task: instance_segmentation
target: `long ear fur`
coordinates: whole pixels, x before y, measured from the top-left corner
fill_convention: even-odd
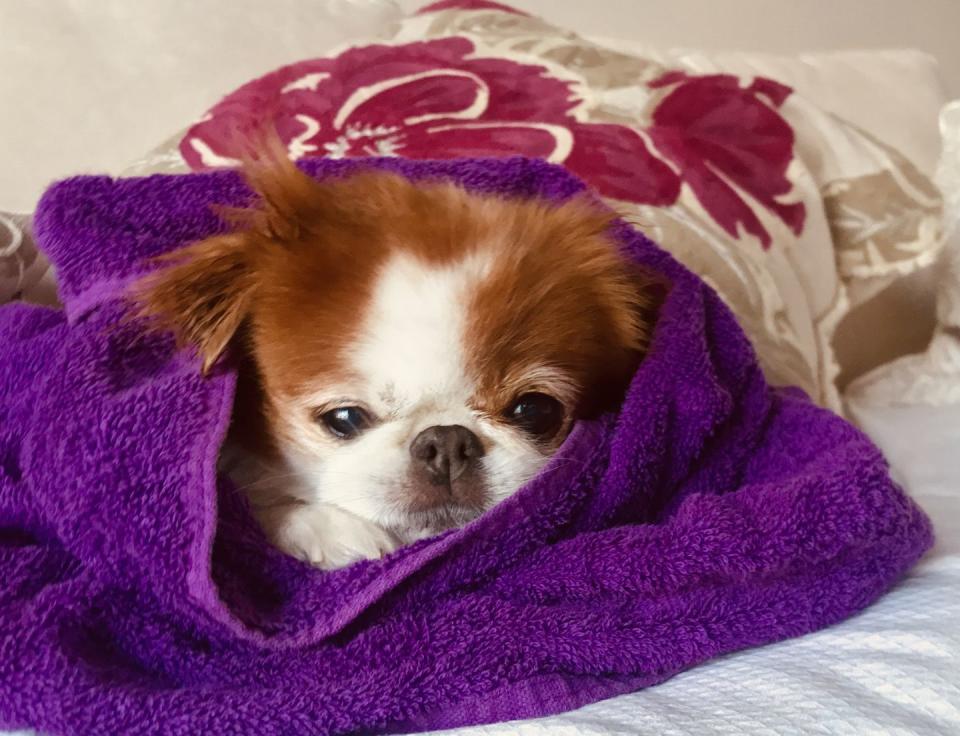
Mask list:
[[[276,135],[271,135],[252,145],[245,154],[242,170],[245,180],[258,197],[253,207],[244,208],[220,208],[219,212],[225,220],[266,240],[282,243],[298,240],[313,221],[320,219],[338,204],[337,199],[331,195],[331,184],[322,184],[303,172],[288,158],[286,150]]]
[[[151,329],[173,332],[181,346],[195,346],[203,361],[205,375],[222,353],[247,316],[256,284],[261,251],[287,247],[302,239],[311,228],[344,220],[343,207],[353,199],[342,192],[343,183],[320,183],[301,171],[287,156],[286,150],[276,135],[267,135],[251,142],[244,159],[243,175],[257,197],[249,207],[217,207],[218,215],[234,229],[233,233],[212,237],[185,247],[159,259],[160,269],[137,282],[128,294],[134,305],[131,316],[145,318]]]
[[[202,359],[204,375],[208,373],[248,315],[257,279],[254,249],[281,247],[301,237],[311,217],[315,217],[322,204],[329,199],[323,186],[302,172],[288,158],[282,144],[274,134],[252,141],[244,158],[243,175],[257,196],[251,206],[243,208],[217,207],[218,214],[234,229],[233,233],[216,236],[194,243],[158,259],[159,270],[146,276],[133,285],[129,295],[134,307],[130,316],[145,319],[149,329],[174,332],[180,347],[194,346]]]
[[[170,264],[134,283],[129,295],[134,305],[132,316],[146,319],[150,329],[174,332],[179,346],[194,346],[202,359],[203,371],[205,376],[227,346],[247,315],[255,285],[255,273],[250,262],[248,237],[243,232],[212,237],[185,247],[158,260]]]

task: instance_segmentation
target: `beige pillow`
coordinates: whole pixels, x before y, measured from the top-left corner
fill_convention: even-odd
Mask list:
[[[15,299],[21,299],[35,303],[50,305],[57,305],[55,278],[48,262],[37,249],[34,243],[29,215],[0,212],[0,305]]]
[[[283,108],[290,155],[380,155],[438,156],[492,153],[490,147],[465,149],[455,136],[471,128],[498,131],[517,144],[512,152],[540,155],[572,168],[659,241],[715,287],[740,317],[772,382],[799,385],[825,406],[841,407],[835,383],[839,368],[831,342],[837,324],[860,297],[854,286],[879,279],[885,283],[922,268],[940,248],[938,195],[926,178],[898,151],[782,85],[760,78],[704,74],[704,62],[614,51],[538,19],[494,7],[467,9],[451,7],[402,19],[387,46],[358,46],[330,61],[306,62],[273,72],[230,95],[180,140],[180,151],[194,168],[231,164],[229,125],[247,125],[264,110]],[[422,106],[393,126],[407,100],[392,94],[413,79],[432,79],[442,99],[415,101]],[[172,142],[133,166],[129,173],[183,170],[184,163]],[[498,63],[521,105],[506,112],[489,98]],[[434,149],[402,142],[407,126],[420,136],[431,131]],[[469,103],[454,110],[448,103],[458,94],[471,95]],[[630,179],[630,166],[643,166],[649,180]],[[418,56],[417,75],[405,74],[409,58]],[[688,97],[707,99],[704,109],[691,108]],[[431,55],[433,65],[425,73],[421,57]],[[546,94],[536,77],[552,82]],[[369,119],[350,120],[362,109]],[[723,120],[712,128],[711,115]]]
[[[797,92],[782,110],[798,133],[801,157],[813,167],[821,184],[839,261],[838,266],[847,304],[834,331],[832,345],[839,372],[835,381],[841,392],[852,379],[903,354],[923,351],[934,331],[935,257],[942,241],[937,226],[940,197],[930,183],[941,150],[937,118],[945,99],[935,58],[923,52],[906,49],[828,52],[790,56],[742,52],[705,52],[687,49],[661,49],[640,43],[604,38],[597,43],[699,73],[731,72],[743,76],[759,75],[782,81]],[[848,181],[859,170],[867,173],[857,182]]]
[[[931,342],[924,353],[905,356],[884,365],[860,377],[850,385],[845,399],[854,416],[864,407],[903,404],[920,404],[937,405],[960,404],[960,99],[944,107],[940,117],[943,147],[937,173],[937,182],[945,197],[945,222],[947,234],[947,245],[937,268],[937,276],[930,290],[936,292],[938,325]]]

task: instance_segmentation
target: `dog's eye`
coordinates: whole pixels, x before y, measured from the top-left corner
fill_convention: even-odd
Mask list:
[[[340,407],[321,414],[318,418],[331,433],[342,439],[352,439],[372,424],[371,419],[367,412],[359,407]]]
[[[528,393],[520,396],[504,415],[512,423],[530,434],[542,439],[547,439],[555,434],[563,423],[564,413],[562,404],[554,398],[542,393]]]

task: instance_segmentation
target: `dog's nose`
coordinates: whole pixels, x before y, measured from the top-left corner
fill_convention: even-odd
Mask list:
[[[410,452],[415,462],[421,466],[430,482],[435,485],[448,485],[465,473],[484,453],[483,446],[475,434],[465,427],[457,425],[432,426],[419,433],[410,445]]]

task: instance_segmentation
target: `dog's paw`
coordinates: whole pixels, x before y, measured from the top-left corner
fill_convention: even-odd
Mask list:
[[[281,549],[320,568],[330,570],[340,568],[362,559],[377,559],[396,549],[400,543],[393,535],[381,527],[328,504],[301,504],[291,508],[276,525],[272,534],[275,544]]]

